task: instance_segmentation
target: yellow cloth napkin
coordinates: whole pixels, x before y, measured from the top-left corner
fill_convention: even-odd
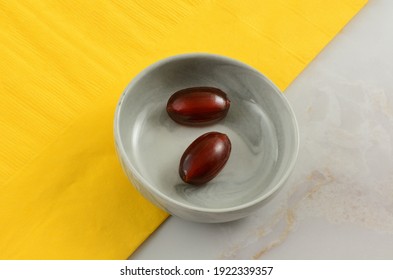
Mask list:
[[[150,204],[135,191],[122,172],[114,151],[112,125],[116,102],[130,79],[145,67],[159,59],[175,54],[191,52],[207,52],[230,56],[250,64],[268,76],[283,90],[363,6],[367,0],[259,0],[186,0],[50,1],[6,1],[0,0],[0,243],[0,259],[126,259],[169,215]]]

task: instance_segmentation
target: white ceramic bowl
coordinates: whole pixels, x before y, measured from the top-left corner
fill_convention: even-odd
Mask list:
[[[117,152],[124,170],[135,187],[150,201],[170,213],[185,219],[200,222],[224,222],[239,219],[248,215],[263,205],[284,183],[294,167],[298,151],[298,129],[294,114],[285,97],[275,85],[263,75],[244,63],[222,56],[198,53],[174,56],[162,60],[148,67],[132,80],[121,97],[115,114],[114,131]],[[226,118],[213,125],[198,128],[179,125],[169,118],[166,111],[166,104],[170,96],[179,89],[198,86],[207,86],[216,87],[226,92],[232,103]],[[208,131],[216,131],[228,134],[232,144],[232,152],[224,169],[211,181],[201,187],[197,187],[185,184],[180,178],[178,172],[180,158],[184,151],[194,139]]]

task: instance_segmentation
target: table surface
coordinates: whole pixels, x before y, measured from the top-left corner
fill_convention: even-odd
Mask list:
[[[284,92],[293,107],[299,124],[300,136],[300,151],[297,165],[290,178],[278,195],[260,210],[247,218],[238,221],[222,224],[205,224],[193,223],[171,216],[129,259],[329,259],[393,259],[393,60],[393,0],[370,0],[364,8],[334,39]]]

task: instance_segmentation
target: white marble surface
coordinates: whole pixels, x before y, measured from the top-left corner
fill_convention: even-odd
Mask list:
[[[285,92],[295,111],[300,127],[300,151],[298,163],[292,176],[280,193],[267,205],[251,216],[236,222],[221,224],[197,224],[170,217],[129,259],[251,259],[255,258],[270,259],[393,259],[393,0],[370,0],[366,6],[320,54]]]

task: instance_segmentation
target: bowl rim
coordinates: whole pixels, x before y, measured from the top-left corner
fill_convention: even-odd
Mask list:
[[[162,200],[168,201],[172,204],[189,210],[207,213],[225,213],[234,212],[252,207],[257,205],[271,196],[283,186],[285,182],[291,174],[296,164],[299,151],[299,129],[295,114],[292,107],[282,91],[268,78],[258,70],[243,62],[226,56],[216,54],[199,52],[189,53],[174,55],[161,59],[145,68],[134,77],[124,90],[117,104],[114,119],[114,126],[113,130],[115,143],[120,157],[136,178],[140,182],[152,193],[157,196]],[[139,82],[139,80],[152,70],[165,64],[180,60],[189,59],[197,59],[199,58],[212,58],[225,61],[253,71],[259,75],[271,86],[278,95],[291,116],[293,131],[293,139],[295,143],[289,163],[285,172],[278,182],[267,192],[253,200],[234,206],[222,208],[212,208],[190,205],[176,200],[160,191],[145,179],[134,166],[127,155],[122,141],[120,135],[119,121],[123,106],[123,102],[133,86]],[[168,212],[170,210],[165,207]]]

